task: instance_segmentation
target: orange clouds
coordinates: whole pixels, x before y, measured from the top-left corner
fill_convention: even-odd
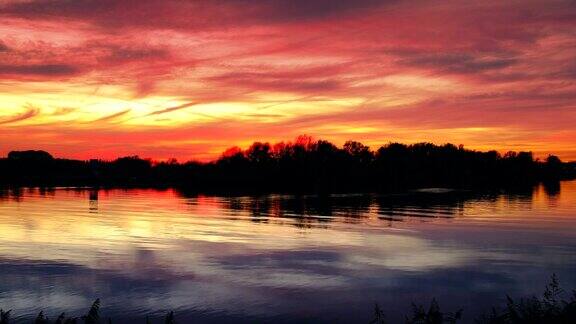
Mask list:
[[[425,141],[462,143],[471,148],[530,149],[541,155],[556,151],[563,159],[576,159],[575,137],[576,101],[576,9],[571,1],[444,1],[374,0],[258,1],[254,0],[186,1],[171,0],[111,1],[28,0],[0,2],[0,115],[0,154],[13,149],[46,149],[63,156],[79,158],[133,154],[160,159],[211,159],[227,146],[244,145],[254,140],[280,141],[304,133],[338,142],[351,138],[374,144],[392,141]]]

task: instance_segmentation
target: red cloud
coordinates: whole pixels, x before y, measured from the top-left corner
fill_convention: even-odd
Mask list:
[[[319,129],[327,139],[355,138],[353,134],[340,133],[336,130],[349,125],[369,126],[375,132],[361,135],[365,140],[386,142],[411,133],[414,140],[457,129],[491,127],[505,130],[489,138],[468,137],[465,145],[479,146],[483,143],[504,147],[513,139],[519,146],[543,142],[569,156],[576,156],[576,152],[567,148],[576,123],[576,38],[573,31],[576,26],[576,10],[571,0],[529,0],[520,2],[476,1],[326,0],[207,0],[191,1],[167,0],[115,1],[31,0],[0,4],[0,21],[4,35],[0,44],[0,86],[3,92],[18,95],[36,93],[39,81],[59,81],[65,94],[73,94],[79,86],[113,86],[132,90],[132,97],[121,92],[122,99],[147,96],[169,97],[186,104],[155,108],[141,115],[170,117],[170,113],[201,103],[241,103],[266,108],[266,114],[245,113],[240,116],[230,115],[212,122],[186,123],[169,128],[137,125],[139,119],[130,119],[130,132],[120,126],[130,110],[123,110],[97,120],[115,123],[94,123],[99,128],[87,130],[73,121],[39,127],[13,125],[0,142],[3,149],[24,145],[12,135],[18,132],[40,139],[35,144],[75,156],[87,156],[91,151],[111,157],[122,153],[156,157],[181,154],[180,158],[216,156],[219,148],[250,141],[284,139]],[[273,110],[281,105],[299,103],[310,109],[299,116]],[[22,114],[9,114],[0,123],[6,124],[34,117],[39,112],[30,110]],[[338,109],[330,106],[331,101],[339,103]]]

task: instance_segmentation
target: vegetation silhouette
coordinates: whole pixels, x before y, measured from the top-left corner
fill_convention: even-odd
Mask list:
[[[440,187],[463,188],[528,186],[539,182],[550,183],[549,188],[553,188],[559,180],[576,178],[576,163],[564,163],[558,157],[550,155],[545,161],[536,160],[531,152],[509,152],[503,155],[495,151],[481,152],[450,144],[438,145],[427,143],[410,144],[390,143],[373,150],[360,142],[348,141],[340,148],[325,140],[314,140],[308,136],[300,136],[293,142],[282,142],[274,144],[255,142],[245,150],[235,147],[228,149],[215,161],[202,163],[193,161],[180,163],[173,159],[162,162],[155,162],[135,156],[124,157],[111,161],[95,160],[85,161],[55,158],[45,151],[11,151],[6,158],[0,159],[0,184],[6,186],[29,186],[178,187],[191,192],[250,192],[315,192],[320,193],[343,192],[381,192],[426,187]]]
[[[552,274],[551,280],[546,286],[542,297],[522,298],[516,301],[508,295],[506,305],[501,308],[493,307],[491,312],[481,315],[475,319],[475,324],[565,324],[576,323],[576,291],[572,291],[572,295],[567,299],[563,298],[565,292],[560,286],[557,276]],[[455,324],[462,320],[463,310],[461,309],[455,312],[444,312],[436,300],[432,299],[429,307],[413,304],[411,315],[405,317],[405,324]],[[51,321],[41,311],[32,323],[36,324],[88,324],[113,323],[111,318],[103,319],[100,315],[100,300],[97,298],[86,315],[79,317],[68,317],[63,313],[59,315],[55,321]],[[373,313],[373,319],[368,323],[373,324],[387,324],[385,311],[376,303]],[[10,317],[11,311],[0,310],[0,324],[12,324],[13,322]],[[172,324],[176,323],[174,312],[169,312],[165,317],[163,323]],[[146,317],[145,324],[151,324],[150,318]]]
[[[61,313],[53,322],[45,315],[43,311],[40,312],[32,323],[37,324],[105,324],[103,323],[111,324],[113,323],[112,319],[108,318],[105,320],[101,319],[100,312],[100,300],[96,298],[86,315],[79,317],[67,317],[65,313]],[[10,319],[11,311],[4,312],[3,310],[0,310],[0,324],[9,324],[16,323]],[[176,324],[174,312],[170,311],[165,317],[163,323],[166,324]],[[147,324],[153,324],[147,316],[145,322]]]
[[[542,297],[538,297],[522,298],[517,301],[508,296],[506,306],[500,309],[493,307],[490,313],[484,314],[475,319],[475,324],[563,324],[576,323],[576,291],[572,291],[572,296],[568,299],[563,298],[564,292],[560,285],[557,276],[553,274],[550,281],[546,286]],[[442,311],[437,301],[434,298],[427,310],[421,305],[417,305],[413,304],[413,311],[411,316],[406,316],[405,324],[454,324],[459,322],[462,318],[463,310],[459,310],[453,313]],[[374,312],[374,319],[369,323],[380,324],[386,324],[385,313],[377,303]]]

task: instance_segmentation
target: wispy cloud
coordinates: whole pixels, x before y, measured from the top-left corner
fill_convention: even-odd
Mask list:
[[[154,156],[154,149],[164,155],[186,151],[180,158],[216,156],[223,145],[238,145],[254,140],[287,139],[304,132],[340,142],[352,134],[371,143],[404,140],[450,141],[480,148],[489,142],[496,148],[510,148],[513,142],[525,148],[536,142],[576,159],[576,149],[567,148],[576,123],[576,35],[576,8],[572,0],[481,1],[383,0],[204,0],[192,1],[166,0],[114,1],[29,0],[0,2],[2,37],[0,44],[0,99],[12,108],[1,108],[0,122],[38,139],[38,146],[50,147],[56,142],[73,156],[84,143],[100,154],[114,155],[118,152]],[[39,111],[19,109],[26,101],[52,112],[37,117],[43,128],[17,123],[37,116]],[[0,148],[19,146],[17,135],[0,138]],[[489,134],[478,129],[499,129]],[[93,134],[96,126],[107,129]],[[77,107],[73,111],[56,107]],[[200,138],[204,144],[190,144]],[[104,112],[115,112],[100,118]]]
[[[30,107],[30,106],[26,108],[26,111],[16,115],[5,117],[0,116],[0,125],[3,125],[15,123],[22,121],[24,121],[32,118],[36,116],[41,112],[38,108]]]
[[[176,106],[163,109],[154,111],[146,115],[147,116],[159,115],[168,113],[184,109],[191,107],[198,104],[199,103],[194,102],[191,102],[187,103]]]
[[[122,111],[109,115],[96,119],[90,122],[91,123],[96,123],[107,122],[115,120],[130,113],[131,111],[131,109],[127,109]]]
[[[34,76],[56,77],[63,76],[70,76],[76,74],[79,70],[73,66],[65,64],[40,64],[18,65],[10,65],[2,64],[0,67],[0,75],[11,75]]]

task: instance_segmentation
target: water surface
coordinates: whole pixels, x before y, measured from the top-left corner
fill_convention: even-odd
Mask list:
[[[400,195],[337,195],[329,197],[271,195],[255,197],[186,196],[174,190],[107,190],[71,189],[3,191],[0,195],[0,308],[9,309],[21,320],[30,319],[41,310],[53,317],[62,310],[79,315],[98,297],[102,299],[103,313],[123,323],[142,323],[147,314],[157,319],[168,310],[174,310],[181,323],[271,322],[332,323],[369,322],[375,301],[381,305],[390,320],[399,319],[410,310],[410,302],[427,303],[435,296],[446,310],[464,309],[464,321],[468,322],[495,303],[503,303],[506,294],[522,296],[541,292],[549,276],[556,272],[565,288],[576,288],[576,182],[563,182],[560,187],[540,187],[517,193],[467,193],[436,190]]]

